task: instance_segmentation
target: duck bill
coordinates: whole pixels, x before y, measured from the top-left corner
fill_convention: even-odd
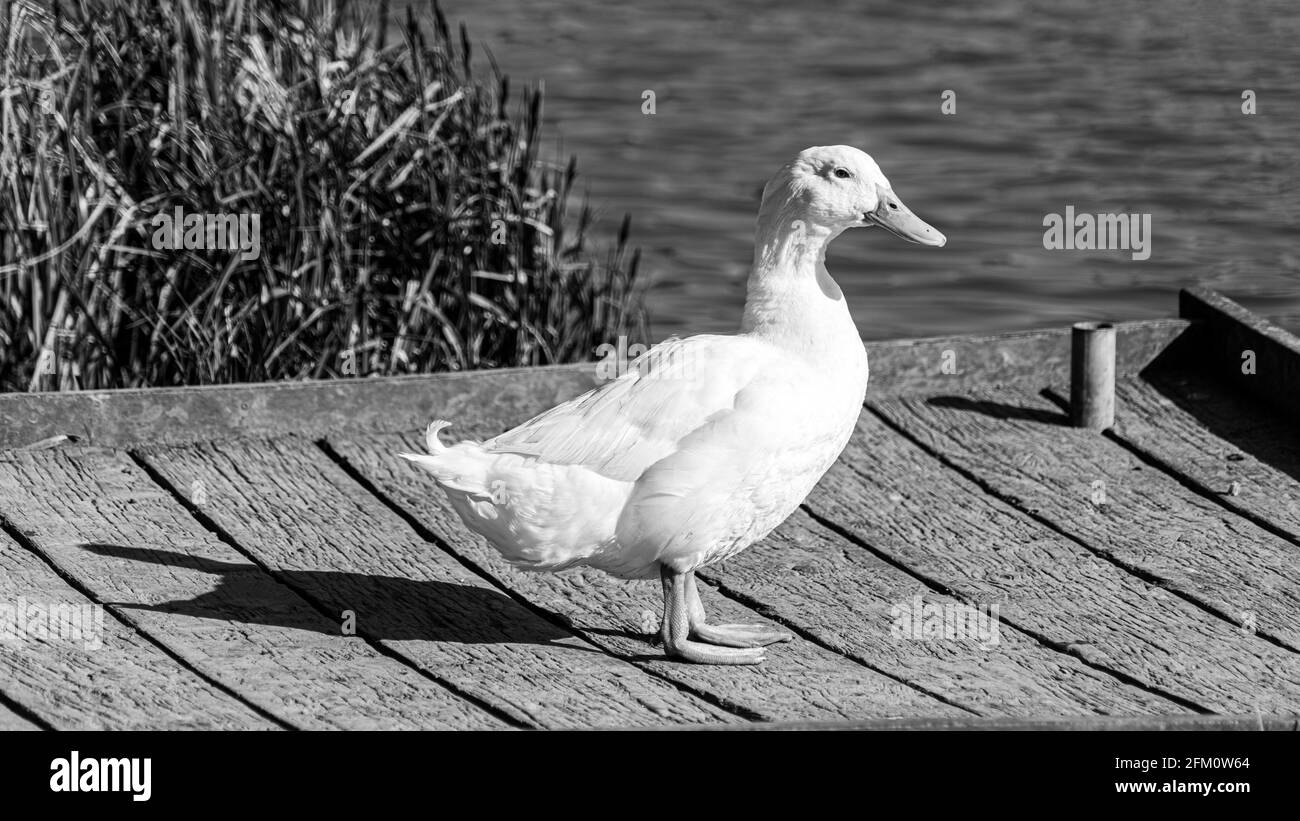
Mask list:
[[[936,229],[918,217],[891,191],[882,188],[879,192],[879,204],[876,210],[864,214],[864,221],[869,225],[878,225],[894,235],[910,242],[931,246],[940,247],[946,244],[946,237]]]

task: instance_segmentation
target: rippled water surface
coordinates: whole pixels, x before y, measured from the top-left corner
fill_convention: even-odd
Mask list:
[[[909,245],[875,230],[847,232],[832,246],[827,265],[846,291],[863,337],[886,338],[1058,326],[1078,319],[1131,319],[1174,315],[1177,287],[1201,281],[1269,315],[1300,315],[1300,180],[1300,5],[1290,2],[1033,3],[1015,0],[971,4],[928,2],[698,2],[582,3],[559,0],[446,0],[448,16],[468,23],[472,42],[488,46],[515,83],[545,80],[549,146],[573,154],[606,230],[613,232],[623,211],[632,212],[634,239],[644,250],[654,335],[734,330],[742,307],[759,192],[765,179],[795,152],[810,145],[849,143],[875,156],[906,203],[950,238],[943,250]],[[1135,262],[1126,251],[1049,251],[1042,248],[1043,217],[1068,205],[1080,211],[1150,213],[1153,233],[1151,259]],[[956,92],[957,114],[942,115],[939,96],[946,88]],[[1242,115],[1242,90],[1256,93],[1257,115]],[[642,115],[642,91],[656,92],[657,114]]]

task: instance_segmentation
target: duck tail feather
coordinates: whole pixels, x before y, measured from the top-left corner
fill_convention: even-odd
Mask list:
[[[452,422],[442,419],[438,419],[431,422],[426,429],[426,446],[430,454],[436,455],[442,453],[448,448],[440,442],[439,434],[442,430],[452,426]]]
[[[452,423],[446,420],[438,419],[430,423],[426,430],[425,441],[429,452],[428,455],[402,452],[396,455],[431,473],[440,484],[451,485],[458,471],[444,459],[450,449],[440,441],[439,434],[443,429],[450,427]]]

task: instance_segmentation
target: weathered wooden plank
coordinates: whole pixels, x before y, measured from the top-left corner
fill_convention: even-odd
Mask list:
[[[341,635],[340,627],[204,528],[122,452],[76,448],[65,451],[9,452],[0,460],[0,511],[49,561],[123,621],[142,632],[210,680],[215,681],[289,725],[302,728],[493,728],[505,726],[497,719],[405,665],[381,654],[361,639]]]
[[[1178,715],[1174,716],[1098,716],[1057,718],[968,717],[877,719],[835,722],[781,722],[748,724],[730,728],[743,731],[1045,731],[1086,731],[1158,732],[1179,731],[1205,732],[1243,731],[1300,732],[1300,719],[1263,716]],[[692,731],[717,729],[695,725],[676,727],[671,729]]]
[[[27,611],[19,629],[9,642],[0,641],[0,691],[55,729],[114,730],[155,729],[274,729],[279,726],[186,668],[101,608],[97,617],[90,609],[96,604],[65,582],[40,558],[0,532],[0,605]],[[80,627],[59,632],[58,623]],[[39,620],[26,629],[27,616]],[[45,614],[59,614],[52,623]]]
[[[976,386],[1011,385],[1029,381],[1040,385],[1062,376],[1068,379],[1070,366],[1071,332],[1069,328],[1039,331],[947,337],[915,340],[895,340],[866,343],[871,371],[869,394],[878,397],[930,393]],[[1182,338],[1195,335],[1196,329],[1184,320],[1155,320],[1139,322],[1116,323],[1116,368],[1118,374],[1136,374]]]
[[[329,432],[381,432],[419,430],[432,418],[467,419],[502,430],[598,384],[596,364],[585,364],[405,377],[386,377],[175,388],[0,395],[0,449],[23,447],[61,435],[79,436],[82,443],[113,447],[183,443],[234,438],[270,438],[288,435],[319,436]],[[1069,330],[1046,331],[867,343],[873,393],[879,396],[955,387],[967,384],[1000,384],[1031,378],[1041,381],[1069,370]],[[1119,372],[1135,374],[1189,326],[1179,319],[1118,324]]]
[[[973,602],[999,604],[1003,624],[1022,629],[1093,664],[1155,691],[1219,713],[1300,714],[1300,656],[1248,633],[1121,569],[997,499],[889,429],[874,415],[865,415],[841,462],[832,468],[808,502],[811,509],[933,585]]]
[[[828,646],[883,671],[985,715],[1018,716],[1173,713],[1187,712],[1183,707],[1089,667],[1076,658],[1049,648],[1015,630],[998,628],[989,642],[970,635],[927,637],[910,633],[897,617],[921,604],[950,610],[958,601],[926,588],[920,581],[826,528],[801,509],[768,538],[731,561],[706,569],[703,576],[768,614],[812,634]]]
[[[1199,322],[1203,329],[1200,339],[1203,356],[1198,359],[1198,366],[1252,395],[1274,404],[1295,417],[1300,417],[1300,339],[1263,317],[1255,314],[1229,299],[1209,289],[1197,287],[1180,291],[1180,316]]]
[[[1085,543],[1091,550],[1251,631],[1300,651],[1300,550],[1294,545],[1193,492],[1106,437],[1068,426],[1068,419],[1049,401],[1029,391],[1008,390],[967,395],[871,401],[869,406],[1016,507],[1032,513]]]
[[[0,449],[24,447],[60,434],[78,436],[82,444],[116,447],[142,443],[157,445],[233,438],[314,435],[337,429],[384,430],[422,427],[433,416],[491,409],[507,414],[517,407],[555,404],[583,392],[594,384],[595,367],[588,364],[540,368],[519,368],[419,376],[363,378],[170,388],[107,390],[61,393],[17,393],[0,395]]]
[[[4,705],[0,703],[0,731],[33,731],[43,729],[20,714],[15,712]]]
[[[311,441],[296,438],[263,442],[251,441],[151,449],[140,454],[177,488],[203,487],[203,512],[284,582],[334,613],[355,612],[357,632],[519,721],[538,727],[640,726],[739,719],[610,655],[532,612],[419,536],[408,524],[345,473]]]
[[[391,436],[333,437],[329,444],[373,486],[404,509],[449,548],[491,574],[512,591],[564,621],[596,644],[692,691],[702,693],[741,712],[765,720],[813,719],[913,715],[953,715],[965,712],[802,639],[774,647],[761,667],[707,667],[667,660],[652,642],[663,606],[658,583],[617,581],[596,570],[580,569],[558,574],[526,573],[512,568],[479,537],[468,532],[442,495],[428,479],[392,454],[420,447],[414,439]],[[769,620],[707,588],[701,591],[711,618],[720,622],[761,623]],[[456,432],[471,437],[477,432],[472,424]]]
[[[1208,494],[1215,496],[1223,506],[1269,525],[1300,543],[1300,429],[1282,415],[1197,373],[1181,371],[1117,382],[1117,415],[1113,435],[1172,470]]]

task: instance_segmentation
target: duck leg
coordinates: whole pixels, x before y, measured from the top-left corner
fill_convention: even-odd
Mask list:
[[[729,647],[748,648],[762,647],[770,644],[792,640],[794,635],[762,624],[736,624],[714,625],[708,624],[698,591],[694,571],[686,574],[687,596],[691,637],[710,644]]]
[[[714,646],[689,640],[694,633],[691,612],[692,597],[687,592],[693,590],[693,574],[677,572],[661,565],[661,578],[664,592],[665,610],[661,631],[666,652],[669,656],[700,664],[748,665],[761,663],[764,659],[764,652],[760,646],[751,646],[745,649]],[[692,599],[698,607],[698,596]]]

